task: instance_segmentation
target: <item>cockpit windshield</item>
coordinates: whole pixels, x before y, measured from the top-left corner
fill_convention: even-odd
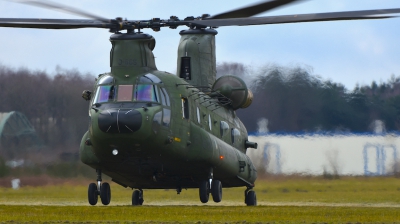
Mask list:
[[[119,85],[117,97],[117,101],[132,101],[133,93],[133,85]]]
[[[103,86],[99,86],[97,92],[94,102],[97,103],[101,103],[105,102],[112,101],[114,100],[115,92],[115,87],[110,85],[107,85]]]
[[[161,103],[161,98],[159,94],[160,89],[157,85],[162,83],[160,79],[156,76],[152,74],[146,74],[138,79],[137,85],[111,85],[115,83],[115,82],[113,77],[108,75],[101,77],[98,83],[97,91],[93,103],[119,102],[154,102]]]
[[[155,85],[145,84],[139,84],[136,86],[135,99],[137,101],[146,101],[159,102],[158,97],[157,90]]]

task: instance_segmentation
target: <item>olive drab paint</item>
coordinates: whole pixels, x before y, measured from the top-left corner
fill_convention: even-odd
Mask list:
[[[223,76],[216,80],[215,30],[211,28],[226,26],[240,26],[348,20],[360,20],[396,18],[400,12],[400,8],[294,15],[253,17],[257,14],[297,2],[297,0],[270,0],[257,3],[211,16],[207,13],[197,17],[189,16],[182,20],[173,15],[168,19],[153,18],[149,20],[130,20],[119,17],[110,19],[57,3],[36,1],[22,1],[21,3],[30,4],[44,8],[59,9],[88,18],[83,19],[0,18],[0,27],[47,29],[67,29],[90,28],[107,29],[114,34],[110,37],[111,44],[110,59],[111,72],[99,75],[93,90],[83,90],[82,97],[89,102],[89,130],[84,134],[80,146],[80,157],[82,162],[97,170],[97,183],[90,183],[88,189],[88,201],[92,206],[97,204],[99,196],[103,205],[109,205],[111,198],[110,184],[103,182],[101,176],[104,172],[115,182],[125,187],[137,188],[132,192],[132,205],[142,205],[144,201],[143,196],[143,189],[176,189],[179,194],[183,188],[198,188],[200,201],[207,204],[210,192],[214,202],[220,202],[222,198],[222,187],[233,187],[246,186],[245,195],[245,204],[252,206],[257,205],[257,198],[253,189],[257,174],[253,164],[246,154],[247,148],[257,148],[257,143],[248,141],[247,129],[236,115],[235,110],[248,107],[252,103],[253,95],[241,78],[233,76]],[[162,26],[174,29],[180,26],[186,26],[190,28],[180,32],[181,38],[179,43],[176,75],[157,70],[153,53],[155,42],[154,37],[139,31],[148,28],[159,32]]]
[[[194,86],[206,86],[211,87],[215,81],[216,75],[216,65],[215,42],[215,35],[217,35],[217,31],[210,29],[197,29],[195,30],[184,30],[180,32],[181,38],[179,43],[177,61],[177,73],[179,77],[184,79],[190,84]]]
[[[246,154],[247,130],[229,105],[222,106],[217,99],[213,99],[208,88],[204,90],[198,86],[211,87],[215,81],[215,36],[218,32],[211,30],[190,30],[181,32],[182,37],[179,45],[177,65],[179,74],[183,57],[190,57],[191,79],[187,79],[165,72],[158,71],[155,64],[153,52],[155,41],[151,35],[140,33],[114,33],[110,38],[112,46],[110,53],[111,73],[100,74],[94,89],[90,105],[90,126],[88,132],[83,136],[80,148],[80,155],[82,162],[110,176],[114,182],[126,187],[141,189],[161,189],[198,188],[201,181],[209,179],[210,172],[214,179],[220,180],[223,187],[253,186],[257,176],[257,172]],[[155,97],[153,102],[135,101],[135,95],[142,86],[153,88]],[[123,89],[128,92],[134,90],[132,100],[118,102],[118,95]],[[114,99],[98,103],[102,89],[109,90],[110,96],[112,91]],[[152,85],[143,84],[141,80],[148,80]]]

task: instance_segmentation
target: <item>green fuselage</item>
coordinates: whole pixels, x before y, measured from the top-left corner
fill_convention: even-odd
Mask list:
[[[246,153],[245,142],[248,138],[246,129],[233,110],[220,104],[217,99],[211,98],[206,90],[197,88],[178,76],[157,70],[152,52],[155,43],[151,36],[144,34],[115,34],[110,38],[113,46],[111,53],[111,72],[99,76],[94,89],[89,109],[90,119],[89,131],[83,136],[80,149],[80,154],[82,162],[96,169],[100,169],[117,183],[123,186],[142,189],[158,189],[197,188],[201,180],[208,180],[213,172],[213,178],[221,181],[223,187],[252,186],[257,176],[256,170]]]

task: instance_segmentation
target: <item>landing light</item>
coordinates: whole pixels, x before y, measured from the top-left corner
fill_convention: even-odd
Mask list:
[[[116,149],[115,148],[112,152],[113,155],[117,155],[118,154],[118,150]]]

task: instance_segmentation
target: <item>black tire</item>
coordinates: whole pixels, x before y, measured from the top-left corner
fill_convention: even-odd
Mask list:
[[[94,183],[90,183],[88,189],[88,201],[90,205],[96,205],[98,201],[98,194],[97,185]]]
[[[246,200],[245,198],[247,206],[256,206],[257,204],[257,202],[256,193],[252,190],[248,192],[246,196]]]
[[[213,179],[211,188],[211,192],[213,199],[213,201],[217,203],[221,202],[222,198],[222,185],[220,181],[218,180],[214,180]]]
[[[209,181],[207,180],[205,180],[201,182],[199,188],[199,193],[200,201],[203,203],[207,203],[209,201],[210,185]]]
[[[102,184],[100,190],[100,195],[101,201],[103,205],[108,205],[110,203],[111,199],[111,192],[110,185],[106,182]]]
[[[144,200],[143,199],[142,194],[139,190],[135,190],[134,192],[133,190],[132,199],[132,205],[136,206],[138,205],[142,205]]]

